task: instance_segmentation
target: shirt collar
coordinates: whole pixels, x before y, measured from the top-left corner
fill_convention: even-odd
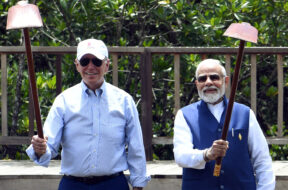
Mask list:
[[[207,112],[209,110],[220,124],[221,122],[221,118],[226,114],[222,114],[226,112],[227,104],[227,99],[225,95],[224,94],[223,98],[224,99],[217,104],[216,105],[210,104],[207,103],[202,100],[201,99],[201,104],[205,110],[206,108]]]
[[[89,96],[90,95],[95,94],[97,96],[101,97],[106,88],[106,81],[104,80],[100,88],[96,89],[93,93],[93,90],[89,89],[86,84],[85,84],[83,80],[81,82],[81,87],[83,92]]]

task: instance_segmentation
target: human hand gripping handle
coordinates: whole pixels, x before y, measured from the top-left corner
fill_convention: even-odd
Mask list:
[[[231,90],[229,100],[223,128],[222,132],[222,136],[221,139],[226,140],[227,135],[229,126],[229,124],[232,112],[234,100],[237,88],[241,65],[244,52],[245,43],[246,41],[250,42],[257,43],[258,35],[258,30],[250,25],[251,24],[243,22],[241,23],[232,23],[226,31],[225,30],[224,36],[232,37],[240,40],[235,69],[234,68],[234,73]],[[216,177],[220,176],[222,157],[218,157],[216,160],[216,164],[215,164],[213,176],[217,176]]]
[[[215,140],[210,148],[206,149],[204,152],[204,160],[207,162],[214,160],[219,157],[224,157],[226,154],[226,152],[229,147],[229,142],[221,139],[217,140]]]
[[[8,13],[6,30],[14,29],[18,29],[22,28],[23,30],[24,38],[28,64],[28,71],[29,77],[30,89],[32,93],[32,99],[36,121],[37,128],[37,132],[39,137],[43,138],[43,132],[42,127],[40,110],[37,91],[35,72],[33,60],[33,56],[31,48],[31,44],[29,34],[29,28],[38,27],[42,27],[43,25],[39,10],[37,6],[32,4],[28,4],[28,1],[19,1],[16,5],[9,8]]]
[[[38,135],[34,135],[32,138],[31,143],[36,155],[37,155],[38,159],[39,158],[44,154],[45,154],[47,149],[47,144],[48,138],[46,135],[44,139],[39,137]]]

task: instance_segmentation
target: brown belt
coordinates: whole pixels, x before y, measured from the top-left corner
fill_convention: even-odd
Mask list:
[[[93,176],[83,177],[79,177],[68,175],[64,175],[63,177],[67,179],[71,179],[74,180],[88,184],[95,184],[111,179],[115,177],[123,174],[123,172],[119,172],[111,175],[103,176]]]

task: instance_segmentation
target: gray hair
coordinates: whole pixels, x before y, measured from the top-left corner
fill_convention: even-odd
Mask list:
[[[202,61],[201,61],[197,67],[195,74],[196,78],[198,78],[199,73],[199,69],[202,65],[209,64],[213,64],[217,65],[221,67],[221,71],[223,76],[226,76],[226,71],[224,67],[219,60],[213,59],[206,59]]]

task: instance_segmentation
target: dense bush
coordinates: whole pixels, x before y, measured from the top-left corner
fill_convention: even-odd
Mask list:
[[[168,46],[237,47],[239,42],[231,38],[222,37],[224,31],[231,23],[240,22],[248,22],[259,30],[258,44],[247,43],[247,46],[288,46],[287,22],[288,6],[287,1],[243,0],[200,0],[196,1],[190,0],[169,1],[143,0],[100,0],[94,1],[64,0],[54,1],[37,0],[29,3],[36,2],[40,10],[44,26],[43,28],[31,30],[31,41],[33,46],[75,46],[81,40],[88,38],[96,38],[101,39],[109,46]],[[153,136],[173,136],[174,104],[173,57],[166,55],[153,56]],[[23,55],[9,55],[8,78],[9,134],[22,136],[28,134],[28,76]],[[269,55],[258,56],[257,93],[257,116],[263,130],[269,135],[276,135],[273,131],[277,122],[277,82],[276,57]],[[43,122],[56,95],[55,88],[55,56],[38,55],[34,57],[42,118]],[[138,103],[141,98],[140,91],[139,56],[119,56],[119,86],[131,94]],[[181,107],[197,100],[198,96],[194,83],[194,76],[196,65],[202,58],[198,55],[182,55],[181,60]],[[24,45],[20,30],[6,31],[6,19],[8,8],[16,4],[17,0],[1,0],[0,9],[1,16],[0,31],[0,46],[15,46]],[[243,62],[236,100],[250,106],[250,66],[247,57]],[[73,66],[74,55],[66,55],[62,61],[63,90],[79,82],[81,78]],[[1,158],[24,159],[23,147],[13,147],[1,146]],[[156,146],[154,158],[173,159],[171,147]],[[287,159],[287,146],[281,147],[274,144],[271,148],[271,155],[276,159]],[[284,56],[285,89],[286,97],[288,83],[287,70],[287,60]],[[106,81],[111,81],[111,77],[108,73]],[[224,56],[218,58],[224,63]],[[288,107],[286,98],[284,107]],[[287,124],[287,115],[284,120]]]

